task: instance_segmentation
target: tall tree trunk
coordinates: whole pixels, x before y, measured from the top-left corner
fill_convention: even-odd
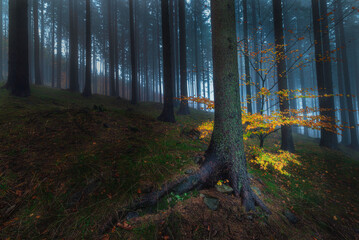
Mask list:
[[[172,63],[171,68],[171,74],[173,81],[172,87],[173,97],[175,98],[176,96],[175,97],[176,89],[176,44],[177,38],[176,40],[176,35],[175,33],[177,29],[176,28],[174,18],[175,17],[174,4],[175,1],[171,0],[169,0],[169,15],[170,33],[171,44],[170,42],[171,49],[171,59]],[[176,104],[176,99],[175,99],[173,100],[175,106]]]
[[[51,81],[51,85],[54,89],[55,85],[55,2],[53,2],[52,5],[52,49],[51,53],[52,59],[52,69],[51,74],[52,72]]]
[[[92,68],[93,70],[93,93],[97,94],[98,92],[98,82],[97,65],[96,48],[96,42],[94,37],[93,39],[93,50],[92,48],[93,56],[92,62],[93,66]]]
[[[247,105],[247,109],[248,113],[252,113],[253,112],[252,108],[251,83],[250,69],[249,62],[249,52],[248,33],[248,17],[247,0],[243,0],[242,4],[243,4],[243,24],[244,44],[244,50],[245,66],[246,92],[247,94],[246,99]]]
[[[108,15],[108,24],[109,32],[108,30],[109,46],[109,72],[110,92],[110,96],[116,96],[115,78],[115,74],[114,67],[115,69],[114,63],[115,65],[114,47],[113,27],[112,21],[113,23],[112,16],[112,10],[113,12],[111,1],[112,3],[112,0],[108,0],[107,4],[108,8],[107,17]]]
[[[120,90],[119,83],[119,59],[118,36],[118,1],[115,1],[114,4],[114,52],[115,50],[114,56],[115,60],[114,58],[115,69],[114,67],[115,73],[115,84],[116,88],[115,93],[116,96],[119,96],[119,88]]]
[[[57,79],[56,84],[57,82],[57,88],[61,88],[62,72],[62,6],[63,0],[58,0],[57,5],[58,10],[57,11],[57,54],[57,61],[56,59],[57,65]]]
[[[201,96],[200,74],[199,71],[199,60],[198,53],[199,49],[198,42],[198,26],[197,13],[194,14],[194,51],[195,63],[194,65],[196,76],[196,96],[199,97]],[[194,1],[193,3],[194,5],[193,7],[195,12],[199,9],[198,8],[197,5],[198,1]],[[200,109],[200,103],[197,103],[197,109]]]
[[[207,64],[207,95],[208,99],[211,99],[211,95],[210,92],[211,94],[210,81],[210,62],[208,59]]]
[[[321,32],[323,31],[327,32],[324,26],[328,26],[328,23],[326,14],[322,15],[326,11],[326,7],[320,11],[319,0],[312,0],[312,9],[314,37],[315,42],[316,68],[317,80],[318,92],[320,96],[324,96],[324,94],[333,94],[330,62],[326,63],[321,60],[330,54],[328,51],[329,45],[329,34]],[[334,114],[334,98],[319,97],[319,102],[320,114],[329,118],[332,118]],[[321,135],[320,146],[331,148],[336,148],[337,143],[337,139],[335,135],[323,128],[321,130]],[[326,5],[326,0],[320,0],[325,2],[324,5]],[[320,21],[321,18],[326,19]],[[329,113],[327,109],[330,109]]]
[[[343,72],[343,77],[345,90],[346,94],[351,96],[345,98],[347,103],[348,109],[349,118],[350,134],[350,140],[351,138],[350,146],[354,148],[358,148],[358,143],[357,128],[354,114],[354,110],[353,97],[351,97],[352,93],[352,90],[349,72],[348,61],[346,42],[346,36],[345,34],[343,20],[340,20],[338,23],[339,32],[339,36],[341,44],[341,50],[342,60],[341,64]],[[338,16],[343,16],[342,4],[341,0],[337,0],[337,11]]]
[[[175,56],[175,60],[174,64],[175,68],[175,83],[176,87],[175,98],[174,102],[175,106],[179,106],[180,104],[180,102],[178,98],[180,97],[180,62],[179,43],[179,8],[178,10],[179,7],[177,3],[179,1],[174,1],[174,37],[175,41],[174,42]]]
[[[33,8],[34,28],[34,49],[35,75],[35,84],[37,85],[41,85],[42,83],[41,73],[40,64],[40,49],[39,30],[39,18],[38,1],[40,0],[33,0]]]
[[[211,0],[212,27],[213,65],[214,79],[215,113],[214,128],[210,145],[207,151],[206,161],[202,167],[207,166],[216,166],[221,169],[220,174],[228,175],[236,196],[242,196],[242,202],[247,211],[251,210],[255,210],[255,205],[260,205],[265,208],[263,204],[251,189],[247,171],[247,166],[243,140],[243,130],[241,122],[241,111],[239,87],[238,81],[239,77],[238,73],[237,48],[235,18],[235,9],[234,0]],[[207,172],[211,173],[210,167]]]
[[[342,45],[340,37],[339,28],[339,24],[336,24],[335,29],[336,49],[337,49],[336,53],[337,63],[337,77],[339,94],[343,94],[343,97],[339,97],[339,102],[341,111],[340,112],[341,120],[341,124],[347,127],[349,122],[348,118],[346,110],[345,112],[346,107],[345,98],[346,95],[344,87],[343,72],[343,60],[340,48],[341,48]],[[347,145],[351,142],[349,140],[350,138],[350,131],[346,128],[344,128],[342,132],[342,139],[341,144]],[[337,9],[334,13],[335,19],[336,21],[340,21],[339,19],[340,17]]]
[[[175,122],[174,110],[173,95],[173,78],[171,70],[172,65],[171,52],[170,24],[169,17],[169,9],[168,0],[161,0],[162,25],[162,33],[163,55],[163,68],[164,90],[164,106],[161,114],[158,118],[158,120],[166,122]]]
[[[141,66],[142,68],[141,61],[141,45],[140,30],[141,24],[139,15],[141,14],[141,5],[138,1],[134,1],[134,23],[135,23],[134,27],[134,31],[135,37],[134,36],[135,42],[135,52],[136,66],[137,84],[137,88],[136,93],[137,91],[137,97],[138,101],[142,101],[142,78],[141,73],[142,75]]]
[[[327,0],[320,0],[320,14],[323,19],[321,22],[321,29],[323,48],[323,55],[325,60],[323,65],[324,69],[325,92],[329,95],[333,95],[333,88],[332,71],[330,51],[329,25],[328,18],[327,4]],[[325,129],[322,129],[321,134],[322,134],[321,141],[321,145],[327,147],[332,148],[336,148],[338,143],[337,136],[336,134],[330,131],[326,131]],[[328,121],[335,126],[335,109],[334,96],[326,99],[327,104],[326,109],[330,109],[326,111],[326,113],[330,120]]]
[[[26,97],[30,95],[29,72],[29,64],[28,53],[29,49],[28,42],[28,0],[9,0],[9,53],[8,76],[8,82],[6,86],[10,90],[12,95],[22,97]]]
[[[180,108],[178,112],[178,114],[182,115],[186,115],[190,113],[189,111],[188,102],[185,98],[188,97],[187,88],[187,56],[186,51],[187,53],[186,44],[186,15],[185,0],[180,0],[178,1],[179,7],[179,25],[180,47],[180,69],[181,91],[181,99]]]
[[[131,49],[131,59],[132,83],[132,91],[131,104],[137,104],[138,100],[137,99],[137,64],[135,48],[135,41],[137,41],[135,38],[134,20],[133,11],[133,1],[135,0],[129,0],[129,7],[130,15],[129,13],[130,19],[130,37],[131,43],[130,41]]]
[[[40,72],[41,78],[41,84],[44,84],[44,78],[46,81],[45,74],[45,70],[47,70],[48,69],[44,67],[45,61],[44,55],[45,51],[45,25],[44,4],[44,0],[41,0],[41,33],[40,50],[40,55],[39,59],[40,63],[40,68],[41,74]]]
[[[73,0],[69,0],[69,5],[70,12],[69,10],[70,20],[70,35],[69,39],[70,45],[70,76],[69,87],[70,91],[74,92],[78,92],[79,90],[78,77],[78,36],[77,27],[78,23],[77,14],[77,1]]]
[[[0,81],[4,80],[3,79],[3,16],[3,2],[4,1],[0,0],[0,32]]]
[[[158,50],[157,54],[158,62],[158,69],[159,87],[159,99],[160,103],[163,103],[163,91],[162,84],[163,80],[161,70],[162,69],[161,62],[161,57],[160,36],[160,30],[157,23],[157,29],[158,35],[157,33]],[[157,20],[158,23],[160,21],[158,17]],[[160,1],[162,0],[157,0]],[[159,5],[158,3],[157,5]]]
[[[283,15],[284,26],[286,30],[284,34],[284,39],[285,45],[289,47],[287,48],[293,47],[294,43],[293,42],[293,33],[295,37],[297,33],[297,30],[293,31],[294,27],[291,23],[289,7],[288,1],[283,1],[283,7],[288,10]],[[289,67],[293,65],[293,56],[290,56],[290,52],[289,54],[288,52],[287,65],[289,68],[287,70],[287,74],[288,90],[292,90],[296,89],[296,82],[295,75],[293,70],[294,69]],[[289,99],[290,97],[289,104],[289,108],[291,109],[295,109],[296,107],[296,100],[293,95],[295,95],[290,93],[289,94]],[[298,17],[297,20],[298,22]]]
[[[259,44],[258,26],[257,15],[257,7],[256,0],[252,0],[251,2],[252,14],[252,19],[253,43],[253,51],[255,54],[254,62],[254,66],[256,70],[254,72],[255,76],[256,90],[256,95],[258,96],[259,90],[261,87],[259,74],[256,72],[259,68],[259,60],[258,56]],[[256,112],[259,113],[264,109],[260,109],[262,105],[260,97],[256,97]]]
[[[121,97],[124,98],[126,98],[127,95],[125,91],[126,91],[125,82],[126,82],[125,75],[125,66],[128,66],[125,63],[125,58],[126,60],[125,53],[125,38],[124,40],[125,35],[123,34],[121,37],[121,70],[121,75],[122,91],[121,90],[122,94]]]
[[[301,92],[304,93],[305,86],[305,82],[304,71],[303,69],[300,69],[300,78]],[[306,98],[302,98],[302,103],[303,109],[306,109],[307,107]],[[304,135],[307,136],[308,136],[308,128],[306,127],[304,127]],[[304,112],[304,118],[306,114]]]
[[[273,6],[274,28],[275,39],[276,57],[277,64],[278,86],[278,91],[288,91],[287,80],[285,53],[284,40],[283,27],[282,4],[282,0],[273,0]],[[281,149],[287,151],[294,152],[295,150],[293,139],[291,126],[286,125],[281,127]],[[288,98],[279,96],[281,114],[285,116],[289,114],[289,103]]]
[[[92,46],[91,39],[91,4],[90,0],[86,0],[86,68],[85,81],[85,85],[83,93],[83,96],[88,97],[92,95],[91,88],[91,44]]]
[[[148,34],[147,30],[148,26],[147,22],[148,20],[147,12],[145,12],[143,17],[144,23],[144,31],[143,36],[144,44],[143,42],[144,47],[143,51],[144,65],[144,79],[145,83],[144,98],[145,101],[149,101],[149,87],[148,68]],[[146,10],[147,8],[147,1],[145,0],[143,1],[145,8]]]

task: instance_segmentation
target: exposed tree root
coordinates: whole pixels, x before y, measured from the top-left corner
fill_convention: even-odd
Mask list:
[[[163,197],[167,194],[173,192],[177,194],[182,194],[195,189],[200,190],[204,188],[213,186],[217,181],[218,179],[223,178],[224,166],[217,161],[214,155],[213,155],[206,158],[206,160],[198,171],[188,176],[182,177],[174,181],[165,184],[158,190],[148,194],[135,201],[114,214],[99,231],[99,234],[102,235],[109,231],[122,219],[126,217],[129,212],[144,208],[153,206]],[[266,213],[270,214],[271,212],[253,191],[250,187],[248,177],[243,179],[247,179],[245,184],[243,184],[241,190],[239,190],[235,180],[232,184],[236,197],[241,197],[243,205],[247,211],[255,210],[255,206],[258,206],[263,209]]]
[[[246,211],[255,211],[255,206],[257,206],[259,207],[268,214],[271,214],[271,212],[269,209],[263,202],[253,191],[250,187],[249,184],[247,188],[242,188],[242,190],[239,196],[240,196],[242,200],[242,204],[245,208]]]

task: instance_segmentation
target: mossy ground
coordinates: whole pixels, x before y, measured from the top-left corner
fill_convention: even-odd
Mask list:
[[[206,151],[206,142],[189,137],[185,134],[203,122],[213,118],[212,114],[194,110],[190,116],[176,116],[177,124],[162,123],[155,120],[161,111],[161,103],[142,103],[133,107],[125,100],[96,95],[87,99],[78,94],[42,87],[32,87],[32,96],[25,99],[12,97],[3,89],[0,93],[0,239],[91,239],[104,222],[114,211],[138,196],[185,172],[189,168],[196,168],[194,158]],[[223,196],[211,190],[200,191],[221,198],[220,209],[216,212],[207,209],[198,193],[192,193],[190,198],[181,196],[174,207],[167,211],[165,202],[156,206],[161,212],[142,216],[132,223],[135,229],[129,230],[118,227],[106,236],[112,239],[162,239],[168,237],[178,239],[229,239],[234,236],[244,239],[257,236],[261,239],[354,239],[359,236],[355,232],[359,227],[359,201],[357,195],[359,188],[359,154],[345,147],[340,151],[331,151],[319,148],[314,140],[296,134],[295,140],[301,166],[290,166],[291,177],[283,176],[275,172],[265,171],[251,165],[250,172],[262,181],[254,180],[253,184],[263,191],[261,197],[274,213],[271,217],[257,216],[252,219],[239,208],[240,202],[232,196]],[[289,224],[281,212],[288,208],[295,212],[301,222],[295,225]],[[267,151],[274,151],[279,141],[279,136],[275,135],[266,141]],[[94,105],[103,105],[105,111],[94,109]],[[257,144],[253,138],[247,144]],[[74,201],[80,192],[82,197]]]

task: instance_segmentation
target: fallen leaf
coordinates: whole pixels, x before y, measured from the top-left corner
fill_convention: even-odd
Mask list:
[[[125,222],[121,223],[117,223],[117,226],[123,229],[128,230],[132,230],[134,227]]]
[[[110,238],[109,234],[105,234],[101,239],[102,240],[109,240]]]

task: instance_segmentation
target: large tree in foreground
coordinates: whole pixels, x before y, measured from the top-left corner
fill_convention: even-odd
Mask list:
[[[175,122],[174,110],[173,87],[173,77],[171,70],[172,66],[171,51],[170,26],[169,15],[169,5],[168,0],[161,0],[162,25],[162,30],[163,52],[163,68],[164,90],[164,105],[163,110],[161,114],[158,118],[158,120],[166,122]]]
[[[253,191],[250,186],[250,182],[247,171],[247,164],[244,150],[243,133],[241,118],[240,94],[238,80],[239,76],[238,71],[235,12],[234,0],[212,0],[211,3],[213,59],[214,92],[215,104],[215,113],[214,128],[210,144],[205,155],[205,160],[199,169],[189,176],[185,176],[174,181],[163,185],[159,190],[145,195],[122,210],[116,213],[105,225],[100,231],[101,234],[109,230],[124,216],[129,212],[137,209],[155,205],[160,198],[171,192],[178,194],[182,194],[193,189],[202,189],[206,187],[211,187],[220,179],[229,179],[232,187],[236,196],[242,198],[242,203],[246,211],[255,210],[255,206],[259,206],[269,214],[269,210]]]
[[[9,71],[8,80],[6,86],[11,92],[15,96],[25,97],[30,95],[29,74],[28,43],[28,0],[10,0],[9,3],[9,56],[8,73]]]
[[[241,115],[240,94],[238,81],[239,77],[238,71],[235,11],[235,7],[234,0],[211,0],[213,58],[215,111],[214,129],[213,131],[210,145],[206,153],[206,160],[199,173],[210,175],[208,179],[215,179],[220,176],[228,177],[236,195],[242,197],[242,202],[247,211],[255,209],[255,205],[259,205],[264,209],[268,210],[251,189],[247,171],[247,164],[244,149]]]

